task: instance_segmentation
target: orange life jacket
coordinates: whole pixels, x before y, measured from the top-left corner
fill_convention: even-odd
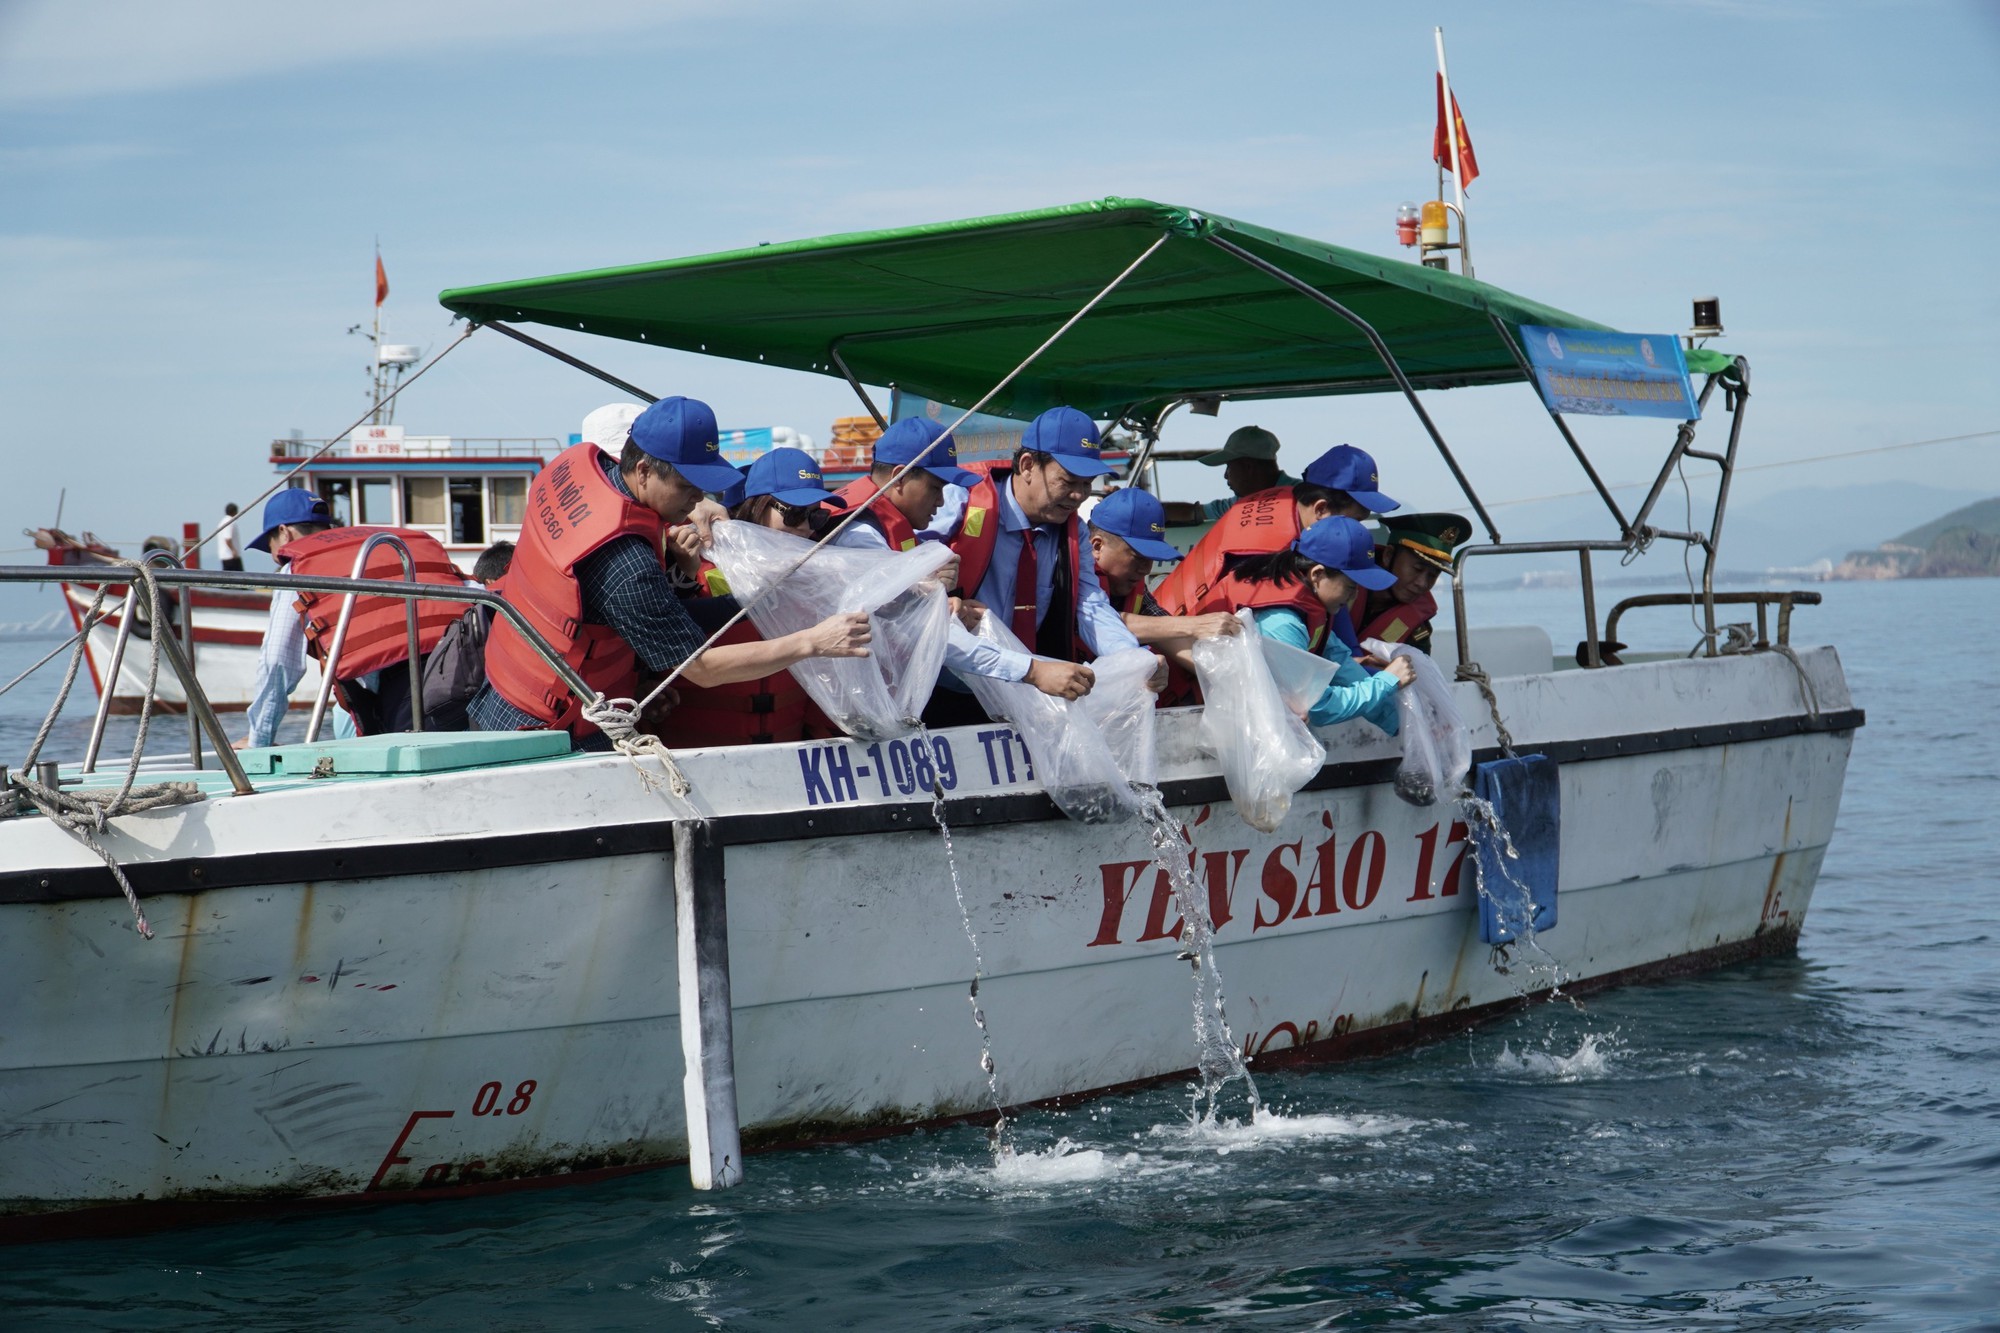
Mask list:
[[[1197,615],[1215,612],[1233,612],[1239,609],[1289,608],[1300,614],[1308,628],[1310,649],[1316,653],[1324,642],[1330,616],[1325,606],[1304,582],[1282,583],[1272,580],[1248,580],[1235,573],[1223,573],[1209,588],[1202,600],[1183,614]]]
[[[990,566],[1002,526],[998,502],[999,486],[1011,482],[1012,469],[995,461],[968,464],[966,470],[981,474],[982,479],[971,488],[958,532],[949,543],[960,560],[959,587],[969,596],[975,598]],[[1080,578],[1082,550],[1080,519],[1072,514],[1063,532],[1070,574],[1066,607],[1048,608],[1044,615],[1064,614],[1063,635],[1067,660],[1079,660],[1083,646],[1077,628],[1080,600]],[[1011,626],[1011,608],[988,608]],[[1016,589],[1015,597],[1036,596],[1036,589]],[[1031,529],[1023,534],[1023,540],[1033,540]],[[1037,644],[1030,642],[1025,645],[1032,653]]]
[[[1434,619],[1438,611],[1437,603],[1430,593],[1423,593],[1417,601],[1407,604],[1392,601],[1389,607],[1373,619],[1363,623],[1368,595],[1367,590],[1357,589],[1357,595],[1348,607],[1350,617],[1357,627],[1357,637],[1363,641],[1373,638],[1392,644],[1404,642],[1417,630]]]
[[[842,514],[857,507],[864,508],[880,527],[892,551],[907,551],[915,548],[920,540],[913,525],[877,487],[870,477],[863,476],[834,493],[834,500],[823,506],[830,511]]]
[[[1164,610],[1173,615],[1195,614],[1194,607],[1203,602],[1214,584],[1223,577],[1225,558],[1232,555],[1273,553],[1291,545],[1302,532],[1291,486],[1281,486],[1257,492],[1238,501],[1207,531],[1153,593]]]
[[[361,545],[378,533],[394,533],[410,552],[416,582],[457,587],[466,582],[441,543],[424,532],[383,527],[344,527],[324,530],[286,544],[281,551],[290,573],[315,577],[352,577]],[[339,679],[350,680],[409,660],[407,602],[397,597],[357,595],[336,669]],[[308,649],[322,662],[331,647],[345,594],[311,591],[301,592],[294,604],[304,617]],[[428,654],[465,609],[464,602],[423,600],[417,602],[419,653]],[[360,577],[401,582],[405,576],[400,556],[386,544],[374,548]]]
[[[823,739],[839,734],[788,668],[763,678],[715,686],[696,686],[683,675],[673,686],[681,697],[665,724],[666,739],[676,747],[731,745]],[[703,561],[699,580],[705,596],[728,595],[727,580],[712,563]],[[761,642],[761,635],[746,618],[730,628],[716,645]]]
[[[635,651],[610,626],[583,622],[582,591],[574,570],[582,559],[622,535],[640,536],[659,559],[665,525],[657,514],[624,495],[605,476],[597,460],[603,455],[595,444],[586,442],[566,449],[535,477],[527,498],[526,514],[508,574],[495,586],[590,687],[610,697],[630,697],[637,687],[638,667]],[[598,730],[581,717],[580,700],[505,617],[497,617],[486,640],[487,681],[509,703],[550,726],[565,728],[579,741]]]

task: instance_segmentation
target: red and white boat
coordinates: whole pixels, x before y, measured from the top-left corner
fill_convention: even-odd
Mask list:
[[[529,480],[563,445],[555,438],[463,438],[409,435],[397,425],[368,425],[335,442],[290,438],[272,440],[269,460],[277,473],[289,473],[310,459],[292,481],[324,496],[338,521],[413,528],[433,535],[467,570],[487,544],[517,538]],[[217,711],[241,711],[250,702],[260,646],[269,611],[269,594],[260,590],[206,589],[192,591],[194,665],[204,690]],[[77,578],[62,585],[72,623],[78,629],[105,579],[92,575],[120,554],[87,532],[78,537],[51,526],[31,533],[51,564],[77,567]],[[122,580],[110,582],[105,601],[107,616],[90,630],[87,658],[94,686],[104,694],[127,587]],[[146,653],[129,650],[109,688],[113,713],[136,713],[144,692]],[[201,526],[186,523],[181,541],[167,545],[183,564],[196,568],[213,546],[194,548]],[[172,712],[186,707],[178,683],[163,674],[156,691],[157,706]],[[309,707],[317,688],[317,666],[309,664],[305,687],[294,692],[293,707]],[[238,532],[254,536],[255,515],[245,514]],[[133,639],[143,639],[152,629],[142,618],[133,626]],[[178,635],[180,610],[177,600],[167,616]]]

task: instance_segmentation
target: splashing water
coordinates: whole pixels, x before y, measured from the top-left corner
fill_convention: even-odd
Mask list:
[[[1610,1071],[1612,1061],[1622,1052],[1615,1033],[1601,1037],[1596,1033],[1586,1033],[1575,1050],[1566,1055],[1526,1049],[1517,1055],[1506,1042],[1494,1061],[1494,1068],[1500,1072],[1538,1076],[1565,1083],[1585,1081],[1605,1077]]]
[[[1583,1008],[1581,1002],[1562,988],[1564,977],[1560,962],[1540,943],[1535,925],[1535,912],[1529,888],[1510,867],[1520,856],[1506,827],[1490,802],[1467,792],[1458,797],[1457,805],[1469,825],[1482,829],[1498,841],[1502,854],[1497,863],[1502,877],[1515,893],[1512,901],[1501,900],[1486,884],[1485,859],[1475,854],[1467,858],[1473,869],[1477,897],[1493,905],[1499,923],[1515,936],[1513,943],[1522,946],[1518,956],[1513,953],[1512,944],[1494,945],[1493,964],[1496,971],[1506,977],[1517,998],[1524,1000],[1545,989],[1550,1000],[1562,1000],[1580,1012]],[[1513,965],[1521,962],[1523,972],[1517,976]]]
[[[1190,962],[1194,971],[1193,1022],[1201,1086],[1193,1096],[1192,1114],[1196,1125],[1214,1125],[1219,1094],[1227,1084],[1239,1078],[1244,1081],[1253,1119],[1261,1107],[1258,1089],[1232,1036],[1226,1019],[1222,981],[1213,953],[1213,931],[1205,894],[1192,872],[1192,850],[1182,830],[1172,820],[1156,792],[1143,801],[1140,814],[1148,829],[1155,862],[1168,877],[1181,915],[1181,959]]]
[[[980,1040],[980,1066],[985,1076],[996,1119],[991,1132],[991,1141],[996,1164],[1012,1154],[1006,1139],[1007,1119],[997,1085],[997,1066],[993,1056],[991,1035],[980,998],[980,989],[984,967],[982,950],[970,916],[956,864],[955,851],[946,813],[942,785],[933,785],[932,815],[942,837],[949,878],[961,919],[961,924],[972,952],[974,967],[968,996]],[[918,732],[922,744],[929,748],[932,741],[926,729]]]

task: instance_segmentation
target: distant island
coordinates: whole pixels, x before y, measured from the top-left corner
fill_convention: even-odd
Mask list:
[[[1852,580],[2000,576],[2000,496],[1967,505],[1868,550],[1850,552],[1830,573],[1828,578]]]

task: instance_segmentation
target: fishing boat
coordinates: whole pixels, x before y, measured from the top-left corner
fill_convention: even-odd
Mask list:
[[[424,1199],[592,1179],[684,1161],[698,1189],[741,1181],[747,1153],[1058,1101],[1184,1075],[1196,1065],[1182,906],[1143,825],[1071,822],[1052,802],[1015,727],[1000,722],[905,736],[622,755],[573,754],[551,733],[399,735],[277,747],[144,774],[194,784],[207,799],[115,817],[94,841],[128,878],[158,937],[143,941],[104,857],[56,822],[28,811],[0,821],[0,1233],[19,1239],[156,1227],[261,1207]],[[1670,345],[1702,384],[1644,504],[1627,515],[1604,489],[1608,534],[1564,543],[1507,544],[1416,391],[1533,383],[1524,329],[1610,330],[1481,282],[1179,207],[1113,200],[449,291],[442,302],[471,323],[580,361],[515,325],[617,337],[822,374],[879,385],[1016,418],[1064,402],[1121,425],[1148,451],[1177,408],[1280,395],[1401,394],[1458,479],[1488,538],[1457,553],[1451,631],[1438,641],[1479,761],[1534,754],[1557,767],[1551,919],[1512,942],[1487,943],[1467,823],[1451,805],[1413,806],[1392,790],[1401,744],[1358,721],[1319,731],[1327,761],[1269,833],[1239,815],[1193,707],[1157,714],[1160,796],[1189,843],[1237,1046],[1252,1066],[1371,1053],[1449,1032],[1565,986],[1572,993],[1794,949],[1832,833],[1854,730],[1861,725],[1834,649],[1791,643],[1791,611],[1812,593],[1716,594],[1712,569],[1751,385],[1746,358]],[[1467,602],[1466,563],[1554,551],[1578,559],[1582,646],[1559,654],[1542,631],[1480,626]],[[1599,622],[1591,559],[1665,540],[1703,553],[1700,586],[1623,602]],[[1607,653],[1615,621],[1665,604],[1706,626],[1693,656]],[[1710,460],[1724,480],[1701,531],[1664,531],[1650,517],[1666,481],[1685,459]],[[478,590],[320,580],[315,586],[445,596],[512,608]],[[262,577],[170,569],[161,587],[230,587]],[[991,1084],[965,1000],[971,987],[991,1033]],[[1726,444],[1698,448],[1702,414],[1723,417]],[[1596,485],[1582,448],[1554,406],[1550,416]]]

